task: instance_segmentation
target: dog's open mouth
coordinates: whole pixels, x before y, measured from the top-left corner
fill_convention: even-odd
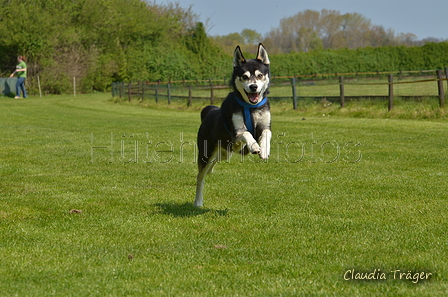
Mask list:
[[[250,93],[246,92],[248,98],[250,102],[251,103],[255,104],[258,103],[259,97],[260,96],[259,93]]]

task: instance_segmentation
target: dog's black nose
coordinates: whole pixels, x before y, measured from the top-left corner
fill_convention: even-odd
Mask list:
[[[258,87],[256,84],[251,84],[249,87],[252,92],[256,92]]]

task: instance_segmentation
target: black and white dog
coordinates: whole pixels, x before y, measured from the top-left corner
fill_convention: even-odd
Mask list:
[[[269,103],[267,97],[270,79],[269,67],[270,63],[267,52],[263,45],[259,44],[256,59],[246,60],[243,55],[239,46],[234,50],[233,63],[234,68],[231,83],[233,90],[222,103],[221,108],[214,106],[207,106],[201,112],[202,123],[198,132],[198,167],[199,171],[197,177],[196,196],[194,204],[197,208],[203,205],[203,192],[205,175],[211,173],[215,164],[221,160],[229,160],[232,153],[239,151],[243,154],[251,153],[258,154],[262,160],[268,159],[270,153],[271,129],[271,119]]]

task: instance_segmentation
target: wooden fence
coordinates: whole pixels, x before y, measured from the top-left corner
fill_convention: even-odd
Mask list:
[[[272,77],[271,82],[269,99],[273,101],[280,100],[291,100],[292,106],[296,110],[300,100],[304,98],[311,98],[315,100],[325,100],[337,103],[343,108],[346,102],[352,100],[378,99],[387,100],[389,111],[394,107],[394,99],[398,97],[411,100],[432,97],[438,98],[439,107],[444,107],[447,86],[448,68],[444,70],[429,70],[398,72],[344,73],[302,75],[286,77]],[[225,79],[217,80],[210,79],[205,81],[186,81],[188,80],[161,82],[121,82],[112,84],[112,96],[122,98],[129,101],[134,99],[143,100],[154,100],[158,103],[165,99],[169,104],[174,100],[181,100],[186,101],[187,105],[191,106],[195,100],[206,100],[213,104],[224,99],[230,90],[229,82]]]

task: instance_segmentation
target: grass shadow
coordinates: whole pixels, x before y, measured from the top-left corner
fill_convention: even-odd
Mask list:
[[[226,216],[228,212],[228,209],[221,210],[217,210],[206,208],[199,208],[194,206],[192,202],[187,202],[182,204],[176,203],[170,202],[172,203],[158,203],[154,204],[159,210],[158,212],[162,214],[169,215],[176,217],[192,217],[202,215],[208,213],[213,213],[218,216]]]

